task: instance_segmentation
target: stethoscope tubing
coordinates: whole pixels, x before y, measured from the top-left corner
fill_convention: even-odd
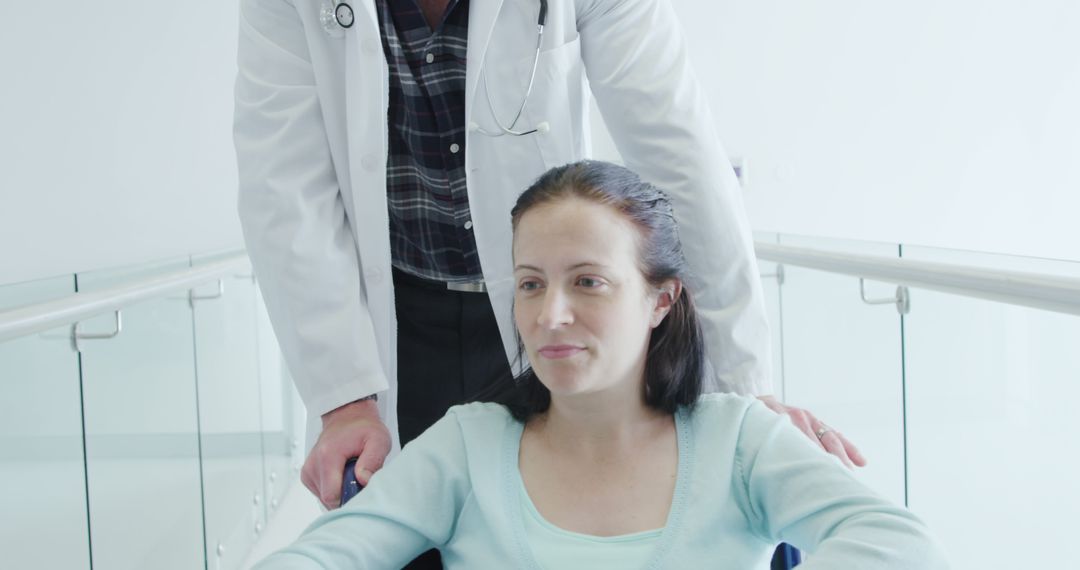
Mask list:
[[[522,136],[537,132],[536,128],[526,131],[516,131],[512,130],[516,125],[522,114],[526,106],[534,84],[541,47],[543,31],[543,24],[539,24],[536,46],[529,82],[523,99],[514,117],[509,126],[504,126],[496,115],[493,103],[490,96],[486,74],[484,80],[484,91],[492,117],[496,124],[502,132],[496,133],[491,133],[477,126],[476,131],[489,136],[503,136],[506,134],[517,136]]]

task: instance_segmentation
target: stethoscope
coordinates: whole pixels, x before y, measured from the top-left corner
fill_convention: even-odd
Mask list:
[[[352,27],[355,21],[353,9],[348,3],[332,0],[331,5],[324,7],[324,11],[322,15],[323,24],[327,29],[328,33],[332,31],[329,28],[335,25],[343,29],[347,29]]]
[[[494,132],[483,129],[475,122],[470,123],[468,129],[490,137],[500,137],[505,135],[522,136],[538,132],[545,133],[551,129],[547,121],[538,123],[534,128],[527,130],[514,130],[526,106],[534,84],[542,41],[543,32],[546,20],[547,8],[547,0],[539,0],[540,6],[537,24],[537,37],[531,73],[525,94],[518,109],[509,125],[505,125],[500,121],[495,112],[488,88],[488,83],[485,76],[484,85],[485,97],[489,105],[491,115],[499,130]],[[343,34],[344,30],[352,27],[355,21],[355,15],[352,8],[346,1],[332,0],[330,4],[324,5],[321,17],[324,28],[332,36],[339,37]]]

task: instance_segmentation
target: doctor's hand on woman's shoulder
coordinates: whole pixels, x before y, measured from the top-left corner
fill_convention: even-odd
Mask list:
[[[391,447],[391,435],[381,420],[374,399],[353,402],[332,410],[322,416],[323,429],[315,445],[307,457],[301,472],[301,481],[319,500],[328,510],[339,507],[344,465],[349,458],[358,457],[355,469],[357,479],[360,484],[366,486],[373,473],[381,468]]]
[[[787,415],[796,427],[829,453],[836,456],[849,468],[863,467],[868,463],[856,446],[840,433],[817,418],[810,412],[804,409],[785,405],[772,395],[757,396],[766,406],[776,413],[783,415]]]

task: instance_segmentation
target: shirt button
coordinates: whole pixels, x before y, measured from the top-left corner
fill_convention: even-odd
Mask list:
[[[471,221],[471,220],[465,222],[464,227],[467,230],[471,229],[473,225]]]
[[[427,63],[433,63],[434,59],[434,55],[432,53],[428,53],[425,58]]]
[[[449,148],[450,152],[454,154],[458,153],[460,149],[460,146],[456,143],[452,143]]]

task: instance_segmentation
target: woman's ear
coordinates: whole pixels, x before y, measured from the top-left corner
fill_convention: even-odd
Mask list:
[[[660,325],[669,312],[681,295],[682,291],[682,284],[680,280],[676,279],[669,279],[660,285],[653,310],[651,322],[651,327],[655,328]]]

